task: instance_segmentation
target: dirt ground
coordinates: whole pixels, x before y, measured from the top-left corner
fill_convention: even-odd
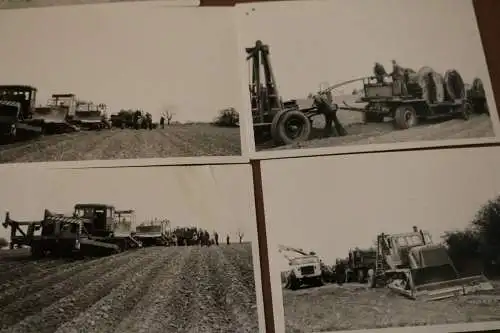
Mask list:
[[[302,143],[278,147],[274,147],[267,143],[259,146],[257,150],[274,150],[329,147],[351,145],[374,144],[406,142],[439,140],[448,139],[459,139],[489,137],[493,137],[494,133],[490,118],[486,115],[474,115],[467,121],[460,119],[451,119],[426,123],[422,123],[415,127],[405,130],[395,130],[391,122],[387,120],[385,123],[372,123],[366,124],[362,123],[361,114],[357,112],[339,111],[338,115],[340,120],[348,132],[348,136],[340,137],[321,138],[321,131],[318,129],[324,127],[324,122],[322,117],[316,117],[314,124],[315,129],[313,133],[313,139]]]
[[[181,125],[167,126],[163,129],[148,130],[118,129],[95,131],[83,131],[74,133],[57,135],[48,135],[39,139],[0,146],[0,163],[42,162],[47,161],[102,160],[115,159],[154,158],[204,156],[232,156],[241,154],[240,128],[224,128],[213,126],[209,124],[195,124],[193,125]]]
[[[162,332],[258,332],[258,321],[251,247],[249,243],[208,247],[161,247],[147,248],[98,259],[72,262],[57,260],[32,261],[26,258],[26,253],[16,257],[9,251],[0,251],[0,333],[21,333],[126,332],[131,333]]]
[[[331,284],[316,288],[303,289],[295,291],[283,290],[286,329],[286,333],[317,332],[324,331],[379,328],[460,323],[500,320],[500,282],[492,281],[495,285],[497,290],[484,295],[467,295],[459,298],[428,302],[411,300],[395,294],[387,289],[370,289],[366,285],[356,284],[345,284],[341,286]]]

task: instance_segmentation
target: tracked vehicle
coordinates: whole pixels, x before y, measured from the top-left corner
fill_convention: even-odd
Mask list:
[[[428,231],[419,230],[415,227],[413,232],[398,234],[381,234],[377,236],[377,248],[375,269],[370,281],[371,287],[386,287],[402,295],[412,299],[420,299],[429,301],[458,296],[480,291],[493,289],[492,285],[483,274],[472,276],[461,276],[457,271],[444,246],[440,244],[434,244]]]
[[[140,240],[143,246],[169,246],[171,242],[168,236],[168,229],[170,222],[168,221],[161,221],[157,222],[153,222],[149,224],[144,223],[136,227],[135,233],[133,234],[136,239]]]
[[[73,215],[56,214],[45,209],[42,221],[19,221],[13,220],[7,211],[3,227],[11,229],[10,247],[30,246],[32,257],[37,258],[48,256],[96,256],[112,254],[143,246],[140,242],[131,235],[130,225],[120,220],[114,206],[102,204],[75,204]]]

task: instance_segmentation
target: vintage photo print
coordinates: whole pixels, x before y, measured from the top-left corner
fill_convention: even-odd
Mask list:
[[[205,8],[164,6],[160,1],[79,6],[66,6],[5,11],[0,11],[0,37],[9,51],[2,57],[0,85],[0,124],[4,130],[0,147],[0,163],[100,160],[145,159],[214,156],[242,156],[239,122],[239,105],[242,101],[239,83],[237,53],[237,37],[231,8]]]
[[[340,156],[299,158],[291,160],[266,160],[262,162],[263,183],[273,299],[277,331],[286,333],[347,331],[398,328],[395,332],[414,332],[403,328],[422,327],[418,332],[461,332],[472,328],[500,328],[500,264],[499,260],[500,182],[494,182],[494,173],[499,174],[491,156],[500,154],[499,148],[462,149],[356,155],[346,158]]]
[[[332,0],[328,1],[296,1],[237,5],[240,40],[240,65],[248,67],[244,84],[247,97],[247,111],[244,116],[253,125],[248,134],[255,146],[252,154],[262,158],[381,150],[478,142],[495,141],[495,130],[499,124],[487,67],[472,2],[468,0],[415,1],[411,0]]]
[[[22,169],[0,173],[4,182],[0,192],[2,219],[0,226],[0,332],[53,332],[220,332],[225,333],[244,332],[253,333],[261,331],[263,313],[257,240],[250,167],[241,163],[237,165],[173,166],[167,167],[60,170],[42,169],[21,176]]]
[[[56,6],[75,5],[98,4],[115,3],[119,3],[133,1],[141,2],[146,0],[0,0],[0,9],[18,9],[40,7],[51,7]],[[199,0],[161,0],[163,4],[166,4],[172,6],[198,6],[200,2]]]

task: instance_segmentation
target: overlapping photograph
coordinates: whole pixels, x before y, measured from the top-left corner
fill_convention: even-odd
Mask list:
[[[0,190],[2,218],[0,226],[0,331],[5,332],[199,332],[260,332],[259,319],[261,315],[260,278],[256,242],[255,216],[251,202],[249,167],[245,165],[164,167],[145,168],[41,171],[23,177],[32,187],[19,187],[12,171]],[[241,179],[241,186],[234,187],[234,178]]]
[[[472,3],[466,0],[420,1],[363,1],[332,0],[328,1],[304,1],[246,4],[238,6],[241,60],[248,67],[247,84],[248,111],[245,115],[253,125],[253,139],[257,156],[281,156],[342,152],[380,150],[494,140],[498,120],[486,63]]]
[[[0,11],[1,40],[8,51],[1,60],[0,99],[1,131],[0,162],[5,163],[172,158],[238,156],[242,154],[239,120],[241,93],[238,87],[239,82],[237,60],[234,53],[237,48],[237,38],[231,8],[203,8],[170,6],[159,1],[41,8]]]
[[[409,328],[422,327],[422,332],[454,332],[492,328],[500,326],[500,297],[498,240],[500,193],[494,181],[490,156],[499,152],[497,148],[471,150],[460,149],[445,151],[358,155],[345,159],[340,157],[304,158],[289,160],[270,160],[262,162],[272,286],[276,324],[281,333],[349,331],[400,328],[397,332],[414,332]],[[299,190],[301,195],[285,195]],[[284,162],[287,172],[283,174]],[[307,177],[302,176],[307,169]]]

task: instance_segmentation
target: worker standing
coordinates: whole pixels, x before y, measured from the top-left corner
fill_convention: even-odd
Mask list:
[[[164,129],[165,123],[165,117],[162,115],[160,118],[160,125],[162,129]]]
[[[395,61],[397,60],[392,60],[393,70],[391,74],[390,74],[392,78],[393,84],[393,89],[394,95],[405,96],[407,95],[407,88],[404,79],[405,74],[404,73],[404,69]]]
[[[228,234],[226,238],[227,245],[231,244],[230,243],[230,237]]]
[[[332,135],[332,122],[335,128],[336,136],[343,136],[347,135],[347,131],[344,129],[337,116],[337,110],[333,106],[330,96],[327,96],[327,93],[320,93],[313,96],[314,103],[317,108],[319,113],[323,114],[325,118],[325,122],[324,135],[328,137]]]
[[[219,243],[219,236],[217,232],[214,232],[214,235],[215,245],[217,245],[218,247]]]
[[[376,62],[373,69],[374,75],[377,81],[377,83],[381,84],[384,83],[384,78],[388,75],[385,69],[381,63]]]
[[[335,269],[336,280],[338,285],[342,285],[346,279],[345,275],[346,273],[345,265],[344,264],[342,260],[337,260],[336,266]]]

